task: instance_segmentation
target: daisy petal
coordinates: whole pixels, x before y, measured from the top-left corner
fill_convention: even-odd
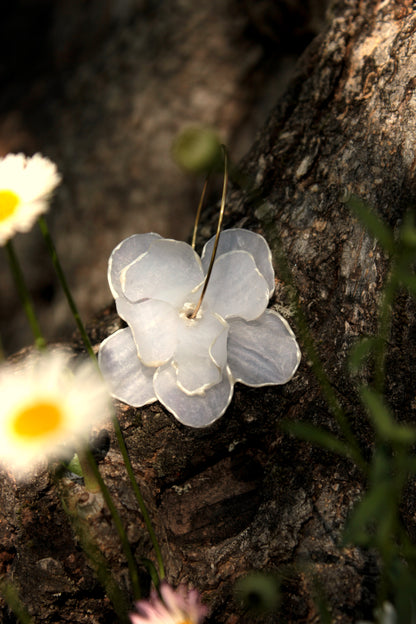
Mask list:
[[[283,384],[290,380],[296,371],[301,357],[300,350],[293,333],[285,319],[276,312],[271,310],[267,310],[259,319],[249,322],[239,319],[234,319],[229,322],[228,357],[228,364],[235,380],[250,386],[260,386],[274,384]]]
[[[22,174],[26,165],[26,158],[24,154],[20,153],[16,154],[8,154],[3,158],[1,159],[0,176],[0,188],[13,188],[18,187]]]
[[[0,157],[0,245],[4,244],[18,232],[26,232],[30,230],[37,218],[49,210],[49,201],[53,191],[61,179],[56,166],[53,162],[39,154],[27,158],[22,154],[9,154],[3,158]]]
[[[154,379],[154,387],[157,398],[175,417],[178,421],[187,426],[198,428],[205,427],[216,421],[226,410],[231,400],[233,392],[233,382],[227,366],[222,381],[205,391],[204,395],[186,395],[177,385],[176,372],[172,365],[167,365],[157,370]]]
[[[23,173],[22,180],[24,184],[21,190],[22,202],[28,202],[50,196],[55,187],[60,183],[61,177],[57,171],[57,167],[52,161],[37,153],[30,158],[26,158],[25,167]]]
[[[147,252],[124,269],[121,274],[121,282],[124,295],[132,302],[138,301],[143,298],[158,299],[167,302],[176,307],[183,306],[185,297],[203,281],[204,276],[200,259],[191,246],[185,243],[168,239],[161,239],[152,243]]]
[[[108,280],[111,292],[115,299],[122,294],[120,279],[120,274],[122,270],[148,250],[151,243],[156,240],[162,238],[159,234],[153,233],[136,234],[129,237],[116,246],[110,257],[108,265]]]
[[[229,251],[222,255],[215,261],[210,280],[205,296],[205,302],[214,311],[225,319],[232,317],[241,317],[248,321],[255,319],[263,313],[267,306],[269,298],[269,289],[265,279],[258,270],[252,256],[247,251]]]
[[[161,581],[159,588],[159,593],[152,589],[149,599],[136,602],[135,606],[139,615],[135,614],[130,614],[130,619],[132,624],[154,624],[172,624],[182,622],[187,622],[195,624],[202,624],[203,620],[208,613],[207,607],[202,604],[200,596],[196,590],[188,590],[185,585],[181,585],[175,590],[165,581]]]
[[[265,279],[269,288],[269,299],[274,291],[275,285],[271,251],[264,237],[254,232],[240,228],[236,228],[223,231],[220,236],[216,256],[217,258],[225,253],[235,250],[241,250],[249,252],[253,257],[258,269]],[[210,261],[215,241],[215,235],[204,246],[201,257],[203,267],[205,272],[207,272]]]
[[[148,299],[134,304],[120,296],[116,301],[117,312],[130,326],[137,349],[137,353],[145,366],[157,367],[167,362],[172,356],[175,350],[177,342],[177,330],[180,320],[178,313],[171,305],[163,301]]]
[[[140,407],[156,400],[153,388],[153,381],[154,369],[143,366],[137,355],[136,347],[129,327],[117,331],[101,343],[98,358],[99,366],[113,397],[135,407]]]

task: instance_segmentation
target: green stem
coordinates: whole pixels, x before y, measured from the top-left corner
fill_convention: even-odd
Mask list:
[[[224,215],[228,182],[228,161],[226,149],[222,146],[224,154],[224,175],[222,197],[221,202],[220,213],[217,226],[217,230],[213,249],[210,262],[200,297],[198,302],[190,317],[191,319],[195,319],[202,304],[208,285],[212,271],[216,255]],[[198,225],[198,221],[195,222],[195,229]],[[193,235],[196,237],[196,228]],[[197,211],[200,212],[200,206]],[[199,214],[197,218],[199,221]]]
[[[84,480],[84,484],[86,489],[90,492],[95,493],[101,490],[100,484],[96,479],[95,474],[91,467],[89,460],[86,454],[84,449],[78,450],[77,454],[79,462],[82,472],[82,476]]]
[[[157,571],[152,561],[144,557],[141,561],[142,564],[147,570],[156,589],[160,588],[160,580],[161,582],[160,576]]]
[[[86,449],[85,454],[88,460],[92,472],[99,486],[104,499],[109,509],[121,541],[124,553],[127,560],[135,600],[141,599],[141,591],[137,566],[119,514],[115,506],[110,493],[101,475],[92,453],[89,449]]]
[[[36,316],[31,298],[24,279],[23,273],[11,240],[8,240],[5,246],[11,271],[29,323],[35,340],[36,347],[41,350],[46,347],[46,342],[43,336]]]
[[[21,601],[19,597],[17,589],[10,583],[4,579],[0,579],[0,592],[4,599],[13,613],[17,616],[18,620],[21,624],[33,624],[33,621],[25,607]]]
[[[41,216],[39,219],[39,225],[43,235],[56,272],[65,294],[71,311],[73,315],[86,349],[92,360],[99,370],[96,356],[74,300],[72,296],[59,259],[45,219]],[[140,508],[142,512],[147,529],[154,547],[160,570],[161,578],[163,578],[165,573],[160,549],[154,531],[135,477],[121,431],[119,425],[118,421],[115,417],[113,420],[117,439],[130,481]],[[84,472],[84,466],[82,468]]]
[[[25,282],[22,270],[12,243],[10,240],[6,244],[6,249],[12,273],[14,278],[28,318],[35,339],[35,343],[38,348],[43,350],[46,346],[46,342],[43,336],[35,314],[34,308],[28,291]],[[82,459],[82,452],[79,456],[83,471],[85,485],[88,490],[93,492],[98,491],[99,487],[94,475],[92,474],[87,461]]]
[[[137,567],[120,517],[111,497],[110,493],[102,478],[94,458],[90,450],[86,449],[79,457],[83,470],[86,487],[91,491],[95,491],[99,488],[110,511],[121,541],[124,553],[127,560],[135,599],[141,598],[141,592]],[[39,224],[55,269],[67,299],[70,308],[82,337],[85,346],[90,356],[98,367],[97,361],[92,346],[81,319],[76,305],[70,291],[44,217],[39,217]],[[35,338],[36,345],[40,348],[44,348],[46,344],[41,332],[16,254],[11,241],[7,241],[6,248],[11,270]],[[134,489],[143,514],[144,503],[134,479],[134,475],[132,475],[134,482]],[[128,455],[123,441],[124,450],[123,459]],[[146,511],[147,520],[146,525],[150,522]],[[116,431],[118,427],[118,421]]]
[[[85,346],[90,356],[95,359],[95,355],[89,338],[87,334],[76,305],[71,293],[64,273],[61,266],[58,255],[47,225],[46,221],[43,216],[40,216],[38,220],[40,228],[50,255],[57,275],[62,287],[71,311]]]
[[[152,542],[159,568],[159,576],[161,581],[165,576],[165,571],[161,552],[157,538],[155,533],[143,498],[135,477],[133,469],[118,420],[114,416],[113,422],[118,443],[128,475],[142,514],[144,519],[145,524]]]
[[[395,266],[392,266],[389,277],[385,285],[379,312],[379,317],[378,340],[375,349],[375,361],[374,384],[378,393],[383,394],[385,379],[385,370],[386,348],[390,337],[392,314],[391,312],[398,283],[397,282]]]

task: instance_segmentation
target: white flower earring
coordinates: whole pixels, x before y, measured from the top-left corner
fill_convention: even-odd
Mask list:
[[[202,198],[199,206],[192,245],[164,238],[154,233],[133,235],[120,243],[113,251],[109,259],[108,278],[118,313],[129,326],[116,332],[102,342],[99,352],[99,364],[113,397],[138,408],[158,400],[183,424],[192,427],[205,427],[216,421],[226,410],[232,398],[234,383],[239,382],[256,387],[283,384],[292,378],[300,362],[300,350],[294,335],[286,320],[275,311],[266,309],[275,287],[271,251],[265,239],[259,234],[239,228],[220,232],[225,203],[227,183],[227,160],[225,154],[225,171],[220,216],[216,235],[207,242],[200,258],[193,249]]]

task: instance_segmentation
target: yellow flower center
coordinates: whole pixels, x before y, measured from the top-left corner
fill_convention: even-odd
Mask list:
[[[19,203],[19,198],[13,191],[7,190],[0,190],[0,222],[5,220],[11,216],[15,211]]]
[[[17,415],[13,423],[13,428],[16,435],[26,439],[38,437],[50,433],[59,428],[62,423],[63,418],[61,410],[54,404],[45,401],[30,406],[21,410]]]

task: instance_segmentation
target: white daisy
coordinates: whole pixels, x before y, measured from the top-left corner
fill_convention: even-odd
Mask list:
[[[20,365],[4,365],[0,370],[0,462],[18,477],[27,476],[45,458],[68,458],[72,452],[86,441],[91,427],[109,416],[109,395],[97,370],[90,361],[85,362],[72,371],[69,367],[69,356],[57,351],[32,356]]]
[[[28,158],[23,154],[9,154],[0,159],[0,245],[4,245],[17,232],[26,232],[30,230],[38,216],[48,211],[50,196],[61,180],[56,165],[51,161],[38,154]]]

